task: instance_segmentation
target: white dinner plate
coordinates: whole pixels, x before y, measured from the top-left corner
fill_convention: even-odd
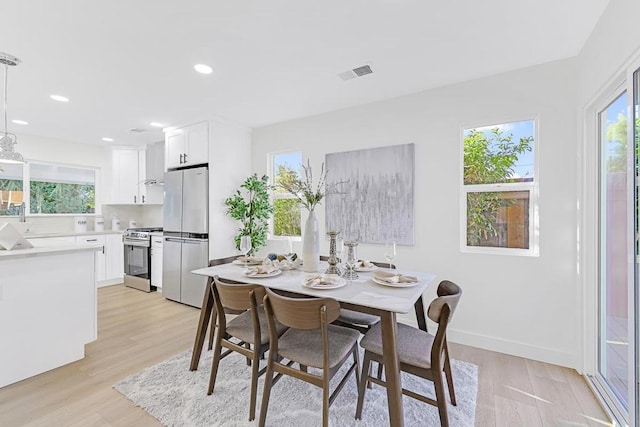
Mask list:
[[[278,269],[279,270],[275,270],[270,273],[265,273],[261,274],[257,273],[247,272],[244,273],[246,277],[253,278],[267,278],[276,276],[281,275],[282,271]]]
[[[408,283],[394,283],[381,280],[375,277],[372,277],[372,281],[375,283],[386,286],[390,287],[405,288],[412,287],[417,285],[421,282],[420,281]]]
[[[378,269],[378,267],[374,265],[371,267],[356,267],[353,269],[357,272],[370,272]]]
[[[340,278],[340,279],[336,284],[330,285],[321,285],[311,286],[306,283],[306,278],[303,282],[303,286],[304,286],[311,289],[317,289],[321,290],[328,289],[334,289],[339,288],[344,286],[348,283],[347,282],[344,278]]]

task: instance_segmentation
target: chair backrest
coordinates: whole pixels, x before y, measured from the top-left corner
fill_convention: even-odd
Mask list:
[[[209,261],[209,265],[210,267],[219,265],[223,264],[227,264],[232,262],[238,258],[237,254],[236,256],[224,257],[226,258],[213,259]]]
[[[214,292],[214,300],[221,305],[222,308],[228,308],[234,310],[248,310],[260,304],[264,297],[265,291],[262,286],[249,284],[231,284],[221,281],[217,275],[214,278],[215,287],[213,288]]]
[[[340,313],[340,305],[336,300],[329,298],[291,298],[279,295],[269,289],[265,289],[266,292],[265,305],[268,315],[272,313],[276,320],[286,326],[296,329],[316,329],[322,327],[322,313],[324,309],[325,324],[329,324],[338,318]]]
[[[449,320],[456,308],[462,294],[461,288],[456,284],[448,280],[444,280],[438,285],[437,292],[438,297],[433,300],[429,306],[427,313],[428,317],[433,321],[439,323],[441,318],[441,312],[444,305],[447,304],[449,308],[448,320]]]

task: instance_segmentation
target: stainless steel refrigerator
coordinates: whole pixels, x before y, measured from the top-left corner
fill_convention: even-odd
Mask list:
[[[165,175],[164,180],[163,233],[164,237],[163,248],[163,266],[162,293],[165,298],[193,306],[201,307],[203,297],[206,285],[206,278],[192,274],[192,270],[208,266],[208,167],[195,168],[169,171]]]

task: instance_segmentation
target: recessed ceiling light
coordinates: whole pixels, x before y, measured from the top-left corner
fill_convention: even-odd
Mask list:
[[[69,98],[66,97],[61,95],[52,94],[50,97],[52,99],[59,102],[69,102]]]
[[[28,125],[29,123],[27,121],[15,119],[16,120],[12,120],[12,123],[22,125]]]
[[[154,127],[165,127],[166,125],[162,123],[156,122],[151,122],[150,125]]]
[[[113,142],[114,140],[113,138],[105,137],[104,138],[103,136],[102,141],[109,142]]]
[[[194,69],[198,72],[204,74],[211,74],[213,70],[212,69],[210,66],[203,64],[198,64],[194,66]]]

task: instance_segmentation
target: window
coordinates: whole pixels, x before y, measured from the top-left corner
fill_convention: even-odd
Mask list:
[[[0,216],[15,216],[19,215],[19,209],[22,202],[24,193],[23,188],[23,164],[6,164],[2,163],[0,166]]]
[[[519,253],[526,254],[537,254],[537,245],[534,233],[536,198],[535,155],[534,120],[529,120],[472,128],[463,130],[463,184],[462,199],[463,219],[462,248],[466,251]]]
[[[273,219],[273,231],[272,235],[275,237],[294,236],[301,236],[301,221],[300,206],[298,200],[279,186],[280,183],[290,181],[299,178],[299,173],[302,162],[302,152],[290,152],[288,153],[273,154],[272,159],[272,182],[274,186],[273,193],[274,214]]]
[[[25,202],[28,214],[62,214],[95,213],[96,170],[94,169],[31,162],[24,165],[0,164],[0,216],[18,215],[20,203]]]

